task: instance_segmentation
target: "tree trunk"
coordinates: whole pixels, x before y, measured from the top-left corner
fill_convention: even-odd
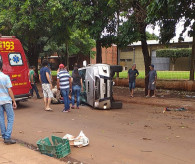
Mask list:
[[[120,51],[117,45],[117,65],[120,65]],[[118,75],[116,75],[118,79],[119,77],[119,72],[115,73]]]
[[[28,51],[26,55],[28,59],[29,65],[30,66],[35,66],[36,68],[36,74],[38,75],[38,61],[39,53],[41,52],[40,47],[34,44],[29,44],[28,47]],[[38,81],[38,76],[36,77],[36,81]]]
[[[29,45],[28,52],[28,54],[26,54],[28,59],[28,61],[30,66],[36,66],[34,67],[38,68],[38,59],[40,51],[38,47],[35,45]]]
[[[149,54],[148,47],[146,40],[146,33],[145,28],[143,28],[141,33],[142,37],[141,36],[142,51],[144,59],[145,69],[145,76],[147,76],[150,70],[149,67],[151,64],[151,58]],[[146,78],[145,79],[145,95],[149,94],[148,93],[148,79],[149,81],[148,77]]]
[[[66,52],[65,57],[66,55],[65,61],[66,59],[65,64],[67,66],[67,70],[69,70],[69,58],[68,47],[68,43],[66,43]]]
[[[102,63],[102,49],[100,40],[96,40],[96,63]]]
[[[194,69],[195,55],[195,40],[193,35],[193,39],[192,50],[191,60],[190,71],[190,80],[194,80]]]
[[[175,69],[175,63],[173,63],[172,67],[172,71],[176,70]]]

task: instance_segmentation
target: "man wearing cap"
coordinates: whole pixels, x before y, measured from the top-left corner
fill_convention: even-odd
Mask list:
[[[51,100],[52,96],[53,98],[52,88],[52,84],[50,76],[50,71],[48,67],[48,62],[47,60],[43,60],[42,65],[42,69],[41,67],[40,72],[39,79],[42,84],[42,88],[44,97],[45,109],[45,111],[52,111],[52,109],[50,108]]]
[[[60,64],[59,66],[59,70],[57,74],[57,88],[60,89],[61,93],[63,97],[64,103],[64,110],[63,108],[62,112],[69,112],[70,110],[69,94],[69,90],[70,91],[72,87],[71,86],[71,77],[70,75],[63,64]]]
[[[148,91],[148,95],[145,97],[150,97],[150,91],[153,90],[154,90],[154,95],[151,97],[155,97],[156,84],[157,76],[156,70],[154,70],[154,65],[152,64],[148,67],[150,67],[150,71],[146,77],[149,77]]]
[[[9,76],[5,75],[2,71],[3,64],[1,60],[0,62],[0,125],[2,138],[4,139],[4,143],[9,144],[15,144],[16,142],[16,141],[11,139],[11,135],[13,127],[14,117],[14,113],[13,108],[17,108],[16,101],[15,103],[14,95],[11,88],[12,86]],[[5,121],[4,112],[6,112],[7,118],[7,128],[5,125]],[[12,106],[12,102],[13,100],[13,104]]]

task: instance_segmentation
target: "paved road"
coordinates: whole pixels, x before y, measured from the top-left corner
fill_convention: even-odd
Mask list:
[[[15,121],[13,135],[14,138],[36,145],[36,141],[47,136],[55,135],[63,137],[67,133],[77,136],[82,129],[86,135],[90,140],[90,145],[83,148],[78,148],[72,147],[70,157],[78,160],[86,164],[100,164],[104,163],[117,164],[195,164],[195,144],[194,140],[195,132],[195,111],[177,112],[168,112],[164,114],[162,113],[163,109],[162,107],[156,107],[148,105],[141,105],[128,103],[124,104],[123,109],[117,110],[93,110],[89,107],[83,106],[78,110],[74,109],[69,113],[62,113],[61,111],[64,105],[52,105],[53,112],[46,112],[43,108],[43,100],[32,99],[27,102],[22,102],[20,107],[15,112]]]

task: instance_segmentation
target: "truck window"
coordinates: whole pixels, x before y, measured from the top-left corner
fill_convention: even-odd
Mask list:
[[[9,56],[9,61],[11,66],[19,66],[23,65],[23,62],[22,57],[20,53],[10,53]]]
[[[2,58],[0,54],[0,61],[2,61]]]

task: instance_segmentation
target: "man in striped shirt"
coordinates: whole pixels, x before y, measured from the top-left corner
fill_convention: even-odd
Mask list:
[[[69,91],[71,91],[71,77],[67,70],[66,69],[63,64],[60,64],[59,67],[59,71],[57,75],[57,88],[60,89],[61,93],[63,97],[64,103],[64,107],[63,112],[68,112],[70,111],[70,107],[69,103],[70,105],[69,98]]]

